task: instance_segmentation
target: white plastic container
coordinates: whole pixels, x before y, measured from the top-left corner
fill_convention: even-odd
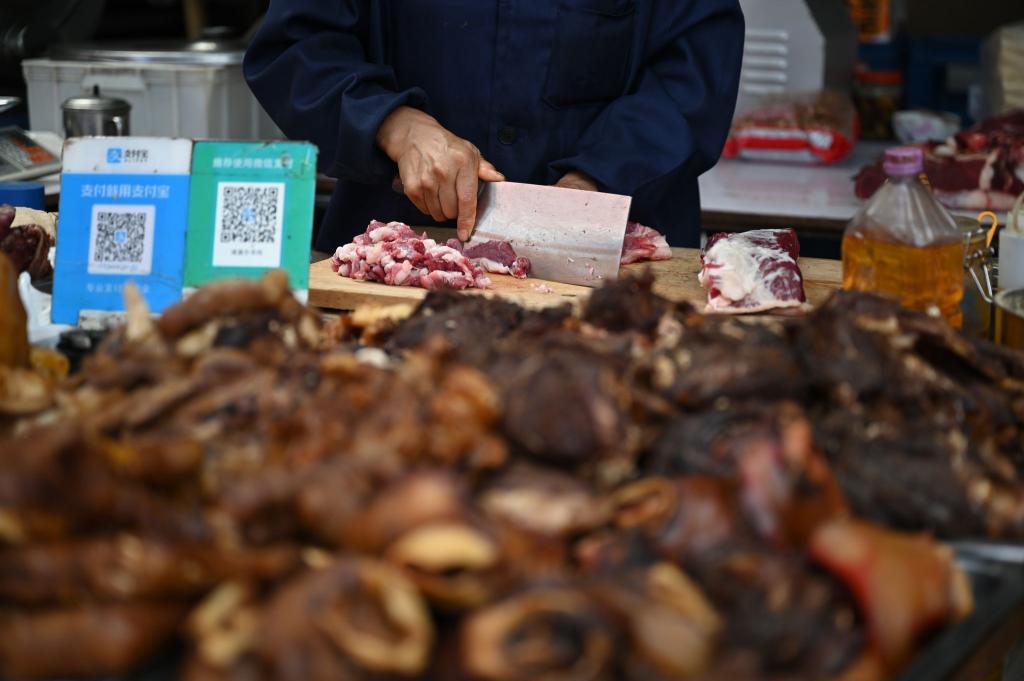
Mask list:
[[[24,60],[23,69],[28,88],[28,103],[31,129],[62,132],[61,105],[67,98],[91,93],[96,86],[103,95],[127,100],[132,106],[130,121],[132,135],[182,137],[196,139],[281,139],[283,135],[262,109],[243,80],[240,50],[214,53],[184,48],[126,47],[113,49],[79,48],[77,52],[64,52],[52,58]]]

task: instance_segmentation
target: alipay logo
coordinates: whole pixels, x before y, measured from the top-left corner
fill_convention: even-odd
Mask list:
[[[121,164],[123,159],[123,149],[119,148],[109,148],[107,152],[107,162],[111,164]]]

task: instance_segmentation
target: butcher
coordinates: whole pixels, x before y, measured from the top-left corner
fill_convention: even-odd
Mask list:
[[[286,135],[318,144],[320,171],[339,180],[315,245],[328,253],[363,231],[371,220],[455,224],[464,240],[476,222],[478,183],[505,180],[632,195],[634,219],[665,233],[674,246],[698,246],[700,205],[697,177],[717,161],[732,119],[742,57],[744,22],[737,0],[271,0],[266,18],[245,56],[244,72],[252,91]]]

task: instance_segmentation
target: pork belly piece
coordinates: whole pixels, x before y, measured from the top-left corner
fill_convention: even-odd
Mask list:
[[[626,230],[620,264],[625,265],[645,261],[660,261],[672,259],[672,252],[664,235],[654,229],[635,222],[628,222]]]
[[[386,223],[374,221],[369,224],[365,233],[356,237],[352,242],[338,248],[332,259],[332,269],[341,276],[363,281],[369,281],[398,286],[422,287],[429,290],[448,289],[487,288],[491,283],[479,266],[459,250],[449,245],[439,244],[424,234],[418,235],[407,225],[398,222]]]
[[[795,232],[790,229],[779,230],[757,230],[741,233],[718,233],[710,238],[701,254],[702,268],[699,278],[702,286],[708,290],[707,312],[740,314],[762,312],[778,309],[807,307],[801,270],[798,264],[799,246]]]

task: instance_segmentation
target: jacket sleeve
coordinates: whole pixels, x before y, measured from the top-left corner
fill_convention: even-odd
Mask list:
[[[744,19],[737,0],[661,0],[657,4],[636,85],[626,94],[611,103],[582,134],[573,156],[550,163],[553,181],[572,169],[591,176],[603,190],[634,196],[644,188],[680,171],[695,178],[717,162],[728,134],[736,102],[744,41]]]
[[[376,134],[381,124],[390,113],[403,104],[426,109],[427,99],[425,92],[417,87],[399,91],[393,70],[388,66],[372,61],[368,53],[370,0],[271,0],[267,17],[244,58],[244,74],[254,94],[274,121],[289,138],[308,140],[319,146],[320,170],[333,177],[364,182],[389,181],[396,171],[393,163],[376,145]]]

